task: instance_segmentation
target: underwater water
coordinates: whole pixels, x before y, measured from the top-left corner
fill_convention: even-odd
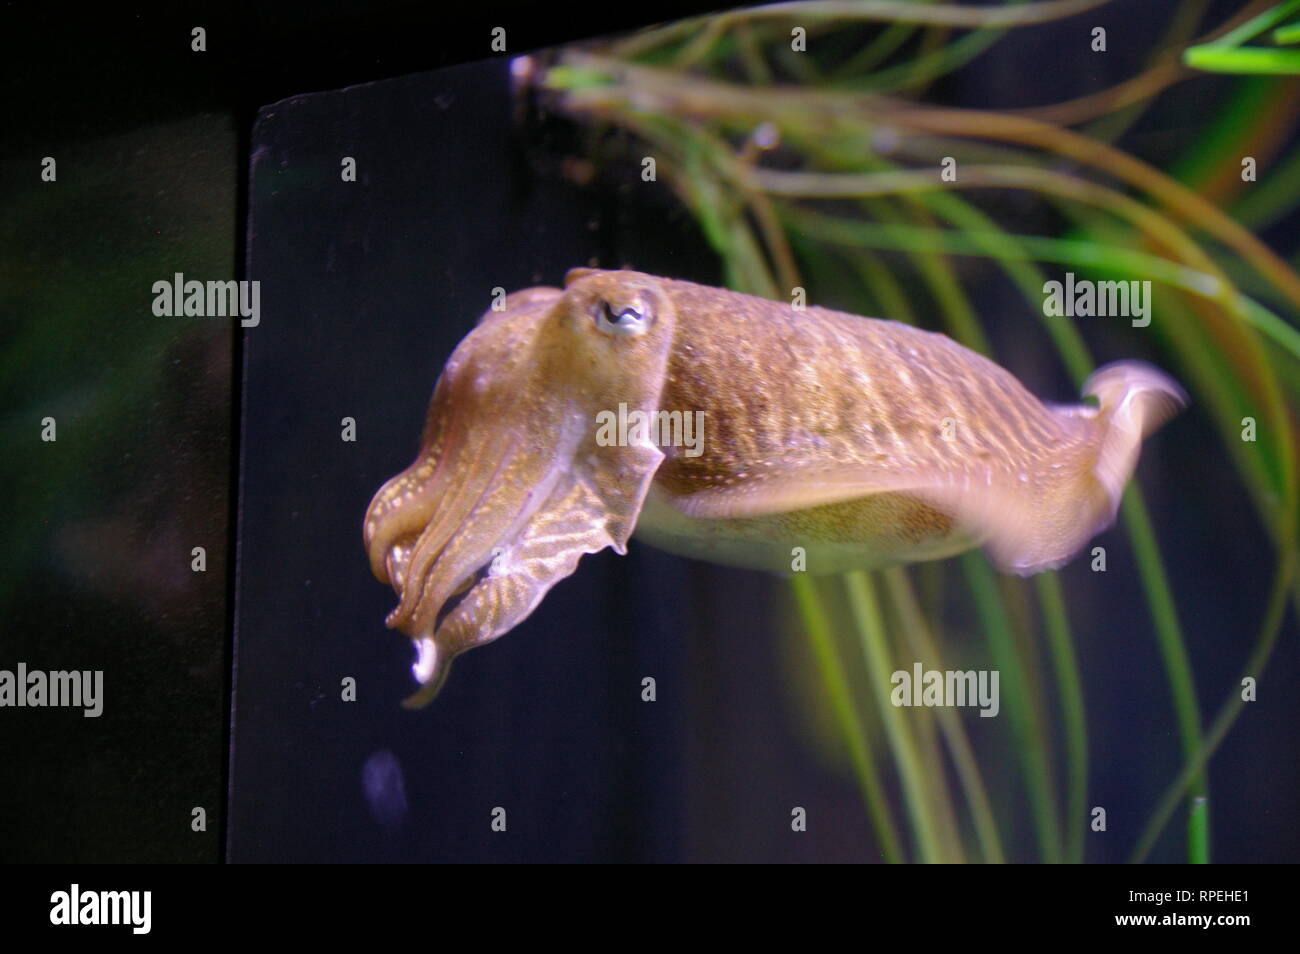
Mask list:
[[[1300,553],[1300,34],[1293,0],[1058,0],[872,3],[675,16],[674,3],[567,19],[539,6],[540,42],[512,18],[505,51],[482,30],[399,4],[294,13],[271,4],[212,11],[205,53],[191,48],[190,10],[104,12],[104,23],[42,11],[32,32],[5,12],[15,91],[0,157],[1,481],[8,505],[0,557],[1,860],[34,862],[1294,862],[1300,855],[1297,660]],[[797,471],[843,435],[864,474],[895,467],[914,486],[798,510],[825,487],[805,468],[775,513],[723,512],[765,498],[756,472]],[[684,440],[652,475],[646,446],[584,444],[592,411],[645,410],[657,385],[701,422],[699,459]],[[256,282],[257,320],[173,308],[172,279]],[[518,588],[524,544],[548,532],[593,543],[571,569],[543,539],[539,586]],[[973,440],[1000,466],[995,492],[969,491],[934,459],[952,437],[966,472],[984,476]],[[822,574],[829,562],[892,548],[932,559],[881,569]],[[611,519],[653,477],[625,555]],[[673,512],[673,493],[709,481],[715,511]],[[1159,369],[1118,378],[1084,398],[1093,371],[1116,362]],[[83,673],[95,697],[56,701],[57,673]],[[617,357],[667,342],[650,369],[631,375]],[[955,552],[969,521],[990,535],[990,547]],[[926,685],[955,686],[969,674],[970,697],[926,699]],[[38,879],[24,879],[39,919],[52,899]],[[640,18],[665,21],[628,34],[593,35]],[[159,887],[158,919],[188,912]],[[720,513],[741,542],[707,536]],[[584,491],[570,507],[545,506],[557,490]],[[410,497],[382,495],[410,467]],[[453,396],[426,420],[439,379]],[[168,888],[217,904],[168,872]],[[440,685],[439,663],[473,639]]]
[[[1167,370],[1190,391],[1190,407],[1145,442],[1137,468],[1146,520],[1127,512],[1048,581],[1000,575],[978,553],[867,578],[796,580],[671,556],[633,538],[628,555],[590,554],[504,637],[460,658],[440,694],[422,710],[398,706],[415,689],[411,641],[382,624],[397,598],[369,572],[359,524],[373,493],[414,460],[433,383],[495,293],[561,283],[571,266],[619,267],[766,294],[736,234],[750,226],[770,248],[770,232],[690,191],[690,160],[601,129],[637,119],[617,106],[641,79],[608,80],[609,100],[592,108],[569,73],[535,79],[544,66],[597,69],[578,52],[475,65],[284,101],[263,109],[252,140],[249,277],[263,279],[269,323],[247,339],[240,499],[237,643],[229,846],[231,860],[1059,860],[1124,861],[1143,843],[1153,861],[1188,858],[1188,796],[1177,799],[1172,821],[1151,832],[1150,816],[1185,762],[1188,703],[1205,726],[1236,684],[1267,610],[1278,557],[1196,380],[1185,379],[1174,320],[1195,320],[1161,283],[1148,301],[1158,335],[1135,317],[1065,316],[1097,365],[1141,359]],[[902,204],[881,203],[845,215],[897,226],[874,236],[880,257],[864,262],[850,244],[818,256],[810,245],[825,236],[791,204],[790,245],[814,303],[958,334],[962,292],[987,350],[1043,401],[1067,405],[1080,393],[1046,315],[1025,299],[1012,271],[946,250]],[[1283,690],[1297,674],[1293,638],[1283,635],[1260,688],[1214,756],[1206,785],[1214,861],[1292,860],[1296,855],[1294,699]],[[1091,94],[1137,71],[1160,42],[1162,21],[1111,12],[1112,48],[1095,68],[1065,69],[1052,51],[1079,38],[1061,23],[1002,41],[1001,53],[944,77],[918,96],[933,105],[1012,109]],[[1197,84],[1196,99],[1171,97],[1118,135],[1122,146],[1159,167],[1217,146],[1208,104],[1232,106],[1227,82]],[[879,705],[894,671],[938,668],[1001,672],[1001,702],[992,718]],[[1117,227],[1008,186],[971,200],[1008,232],[1042,237],[1095,236],[1117,248],[1154,252]],[[930,142],[901,143],[885,117],[865,140],[841,129],[845,150],[873,148],[913,163]],[[794,119],[766,166],[799,168],[803,133]],[[641,157],[655,151],[686,166],[669,184],[646,181]],[[740,144],[756,120],[742,112],[705,127]],[[1260,232],[1294,255],[1293,213]],[[339,187],[338,156],[358,156],[356,188]],[[1150,526],[1160,558],[1132,543],[1130,529]],[[1086,269],[1061,260],[1042,267],[1052,281]],[[1005,159],[975,148],[957,167]],[[1057,156],[1044,168],[1073,176],[1080,168]],[[959,208],[945,224],[979,235]],[[1294,124],[1293,100],[1276,90],[1283,115]],[[654,86],[671,118],[675,92]]]

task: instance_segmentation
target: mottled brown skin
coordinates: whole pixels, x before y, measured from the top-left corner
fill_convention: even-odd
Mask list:
[[[945,556],[982,543],[1002,567],[1022,574],[1060,565],[1112,519],[1143,439],[1180,405],[1182,392],[1158,370],[1127,361],[1097,371],[1085,387],[1099,406],[1047,407],[1002,368],[945,337],[900,324],[783,303],[635,272],[575,269],[561,289],[531,288],[508,297],[504,312],[488,312],[452,355],[434,393],[419,458],[377,493],[366,517],[365,538],[375,572],[401,595],[389,622],[417,642],[421,705],[437,691],[455,654],[495,638],[523,620],[553,583],[572,572],[582,554],[611,546],[622,553],[632,531],[672,551],[740,565],[788,571],[792,547],[805,547],[809,572],[830,572]],[[693,458],[677,447],[605,447],[596,442],[596,415],[623,405],[644,411],[704,411],[703,453]],[[627,334],[601,318],[631,309]]]
[[[956,533],[954,517],[910,494],[889,492],[993,474],[1004,481],[1026,473],[1045,508],[1074,526],[1078,517],[1068,498],[1076,489],[1068,479],[1096,449],[1090,442],[1091,422],[1052,413],[1001,367],[939,335],[894,322],[872,320],[816,307],[797,310],[792,306],[684,282],[663,281],[672,298],[690,301],[689,314],[710,324],[706,334],[693,335],[674,351],[662,407],[707,409],[708,437],[703,456],[690,458],[669,449],[655,481],[687,515],[711,518],[754,516],[795,511],[803,517],[790,528],[795,535],[829,531],[835,540],[897,540],[899,550]]]
[[[1001,367],[941,335],[894,322],[867,319],[817,307],[803,309],[727,291],[666,280],[671,298],[689,299],[694,320],[670,362],[664,407],[707,408],[711,432],[704,457],[669,456],[656,480],[681,496],[721,491],[738,507],[748,495],[734,491],[743,485],[762,498],[762,489],[842,469],[909,475],[919,468],[943,469],[971,457],[1007,472],[1033,468],[1051,455],[1087,453],[1089,427],[1082,420],[1054,415]],[[943,438],[944,419],[954,422],[951,441]],[[710,325],[706,333],[694,333],[702,321]]]

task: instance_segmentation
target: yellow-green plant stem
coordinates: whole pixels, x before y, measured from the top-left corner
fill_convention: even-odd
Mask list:
[[[993,863],[1001,863],[1005,860],[997,825],[978,765],[960,719],[952,710],[945,707],[937,710],[939,722],[954,763],[971,814],[976,835],[984,860]],[[933,668],[943,669],[943,658],[931,635],[905,570],[901,566],[882,571],[887,590],[899,616],[903,619],[907,635],[924,657],[933,660]]]
[[[1209,842],[1209,823],[1208,800],[1205,796],[1193,797],[1188,823],[1188,862],[1195,864],[1209,864],[1210,847]]]
[[[807,575],[799,574],[792,577],[791,586],[824,683],[827,687],[832,708],[845,738],[853,770],[863,795],[864,806],[872,823],[885,860],[894,863],[902,861],[899,838],[885,792],[876,770],[874,760],[856,710],[825,612],[818,598],[813,581]]]
[[[1014,734],[1020,743],[1027,765],[1025,775],[1037,840],[1045,861],[1053,864],[1062,860],[1059,820],[1046,753],[1047,747],[1040,721],[1034,717],[1032,696],[1006,611],[998,595],[998,584],[985,558],[979,554],[969,553],[960,558],[975,600],[976,609],[989,643],[995,667],[1000,671],[1007,711]]]
[[[919,859],[923,861],[945,861],[948,853],[938,837],[938,824],[927,798],[926,783],[911,735],[900,711],[890,702],[891,668],[882,622],[871,581],[865,572],[859,571],[845,575],[846,585],[864,656],[871,688],[868,693],[874,702],[899,773],[905,801],[915,834]]]
[[[1084,859],[1083,839],[1086,822],[1085,818],[1088,768],[1086,722],[1083,691],[1059,578],[1055,572],[1039,574],[1034,580],[1043,616],[1064,719],[1064,728],[1068,767],[1066,823],[1066,852],[1068,860],[1080,864]]]

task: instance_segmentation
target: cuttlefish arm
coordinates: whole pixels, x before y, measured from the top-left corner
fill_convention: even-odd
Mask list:
[[[565,289],[532,288],[507,297],[504,311],[487,313],[452,355],[434,391],[419,457],[377,492],[365,519],[365,539],[374,573],[400,594],[388,623],[415,641],[420,689],[407,705],[423,705],[438,691],[454,655],[498,637],[523,620],[555,583],[572,573],[581,555],[610,547],[622,553],[634,529],[652,543],[676,552],[740,565],[789,570],[791,546],[821,547],[815,572],[936,558],[983,543],[1000,567],[1024,574],[1060,565],[1112,520],[1144,438],[1186,401],[1178,386],[1150,366],[1126,361],[1100,369],[1084,386],[1096,405],[1046,406],[1001,367],[942,336],[900,324],[778,302],[634,272],[576,270],[567,275]],[[600,414],[697,415],[704,429],[691,449],[632,428],[624,446],[598,439]]]
[[[451,356],[435,389],[417,461],[378,490],[365,517],[364,536],[374,574],[397,590],[400,602],[386,621],[413,639],[418,657],[413,669],[422,688],[405,704],[424,705],[440,689],[455,655],[497,638],[526,618],[553,584],[572,573],[581,555],[610,547],[624,553],[652,479],[664,455],[648,441],[608,447],[597,442],[593,422],[598,411],[623,404],[648,411],[658,405],[673,336],[674,308],[654,282],[600,276],[564,294],[559,289],[530,289],[507,297],[503,311],[489,311]]]

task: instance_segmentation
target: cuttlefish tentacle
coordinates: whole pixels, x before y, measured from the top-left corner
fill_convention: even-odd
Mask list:
[[[432,643],[432,667],[422,677],[422,688],[405,703],[416,708],[434,697],[444,681],[452,658],[462,652],[490,641],[507,632],[529,615],[554,583],[572,573],[582,555],[610,547],[623,554],[635,514],[628,512],[609,521],[600,516],[611,504],[579,478],[562,494],[558,489],[538,508],[535,519],[530,519],[514,547],[489,564],[485,580],[473,586],[442,622]],[[627,511],[632,510],[632,495],[625,501],[614,501],[615,506],[625,502]]]
[[[562,289],[532,288],[506,297],[504,310],[487,312],[450,358],[433,395],[419,457],[375,494],[364,533],[373,570],[400,595],[388,622],[415,641],[420,689],[407,703],[422,706],[438,691],[456,654],[499,637],[527,617],[554,584],[573,572],[582,555],[611,547],[622,554],[632,532],[665,549],[722,563],[789,571],[792,547],[809,548],[808,572],[831,572],[942,557],[982,544],[1003,569],[1024,574],[1059,566],[1112,521],[1144,439],[1187,401],[1181,389],[1162,373],[1138,362],[1120,362],[1097,371],[1083,387],[1096,405],[1051,406],[1036,399],[1008,371],[939,334],[818,308],[797,311],[785,304],[639,273],[574,269]],[[667,446],[634,429],[616,443],[600,437],[600,414],[704,414],[703,446]]]
[[[399,603],[387,621],[416,642],[415,672],[422,687],[406,704],[423,705],[438,691],[456,654],[494,639],[522,621],[555,583],[572,573],[582,555],[610,547],[623,553],[664,452],[644,439],[621,447],[599,441],[591,423],[599,411],[622,404],[648,411],[658,405],[674,330],[674,310],[652,282],[640,284],[607,278],[590,282],[585,294],[563,296],[556,289],[533,289],[507,297],[505,311],[489,311],[451,357],[435,390],[421,452],[412,466],[379,489],[368,511],[364,533],[373,571],[399,593]]]

